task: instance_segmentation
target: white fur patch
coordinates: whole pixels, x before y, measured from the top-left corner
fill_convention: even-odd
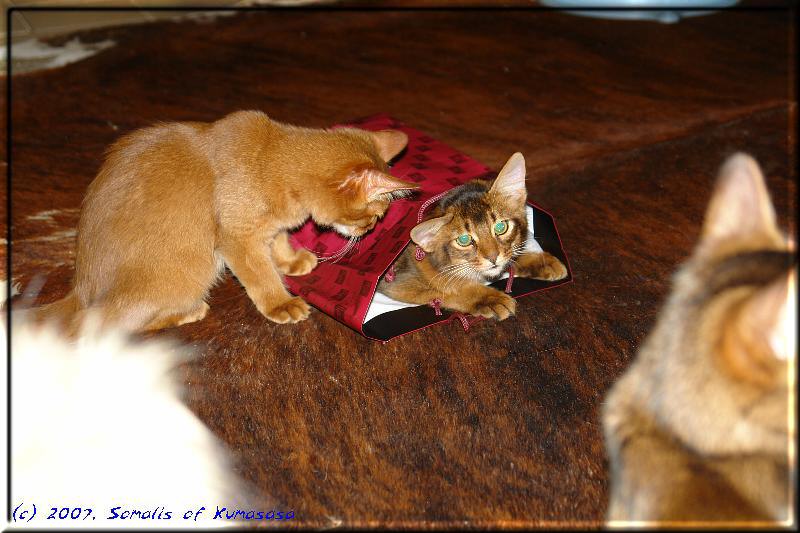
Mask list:
[[[230,525],[226,520],[210,520],[217,505],[234,505],[239,485],[231,470],[230,461],[221,443],[180,400],[182,392],[170,370],[187,355],[182,347],[151,341],[134,344],[119,333],[84,334],[75,345],[66,343],[53,329],[29,326],[15,317],[12,339],[12,504],[36,502],[40,513],[48,513],[50,507],[92,508],[94,520],[47,520],[42,516],[27,524],[32,527],[182,527]],[[172,519],[107,520],[115,506],[118,513],[131,510],[172,512]],[[206,513],[195,522],[182,519],[184,512],[206,506]],[[0,339],[5,347],[5,325],[0,326]]]
[[[333,223],[332,226],[337,233],[344,237],[350,237],[352,234],[352,227],[343,225],[338,223]]]
[[[24,239],[20,239],[19,242],[34,242],[32,241],[40,242],[42,241],[47,242],[58,241],[68,239],[74,239],[77,235],[77,230],[73,229],[63,230],[55,232],[49,235],[40,236]]]
[[[61,210],[56,209],[52,210],[48,210],[39,212],[34,215],[30,215],[26,217],[29,220],[39,220],[43,221],[52,222],[53,220],[53,215],[58,214]]]
[[[78,213],[79,209],[72,208],[70,209],[53,209],[49,210],[41,211],[33,215],[30,215],[26,217],[27,220],[38,221],[43,221],[49,223],[54,223],[54,215],[67,214],[73,214]]]
[[[85,59],[116,44],[113,40],[106,40],[95,43],[82,43],[78,38],[74,38],[60,46],[52,46],[37,39],[32,38],[12,44],[11,48],[12,70],[13,75],[13,64],[25,62],[35,64],[35,68],[28,68],[24,71],[40,70],[56,68]],[[0,56],[6,57],[6,46],[0,46]]]

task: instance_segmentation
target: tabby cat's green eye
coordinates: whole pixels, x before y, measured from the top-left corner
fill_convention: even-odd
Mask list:
[[[494,226],[494,231],[496,235],[501,235],[507,232],[509,226],[507,221],[499,221],[501,222],[497,222]]]
[[[462,246],[466,246],[470,245],[472,241],[472,237],[470,235],[466,234],[461,234],[463,235],[458,236],[456,240],[458,244]]]

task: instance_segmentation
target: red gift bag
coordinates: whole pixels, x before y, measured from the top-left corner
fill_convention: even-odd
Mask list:
[[[405,132],[409,139],[407,149],[395,160],[390,173],[398,178],[419,184],[421,189],[409,198],[393,201],[384,218],[347,253],[340,256],[336,253],[344,248],[348,241],[333,231],[322,231],[310,220],[291,235],[292,246],[308,248],[323,257],[331,255],[334,259],[322,262],[308,275],[285,278],[289,291],[302,297],[310,304],[369,338],[384,341],[438,323],[458,318],[465,329],[482,317],[468,316],[428,306],[411,306],[381,314],[364,323],[379,280],[410,241],[410,232],[437,195],[478,177],[493,179],[497,174],[482,164],[425,134],[382,114],[339,126],[350,126],[368,130],[396,129]],[[572,280],[571,271],[552,217],[531,201],[536,240],[544,250],[559,258],[567,266],[568,277],[554,282],[516,278],[511,285],[504,279],[491,284],[502,290],[507,287],[514,298],[563,284]]]

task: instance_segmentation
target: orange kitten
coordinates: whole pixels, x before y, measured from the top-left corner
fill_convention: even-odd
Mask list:
[[[73,334],[87,309],[98,309],[105,325],[114,325],[130,330],[152,330],[202,320],[209,308],[204,299],[227,265],[232,270],[261,314],[277,323],[297,322],[306,318],[311,308],[300,297],[292,297],[283,286],[283,275],[304,275],[316,267],[317,259],[309,250],[293,250],[286,233],[311,217],[318,225],[334,227],[342,235],[357,237],[371,230],[387,209],[395,193],[417,188],[387,174],[387,163],[407,146],[407,136],[399,131],[369,132],[351,128],[331,130],[301,128],[276,122],[258,111],[238,111],[212,123],[168,123],[138,130],[114,143],[97,177],[89,187],[83,203],[78,230],[75,275],[71,292],[63,299],[39,310],[38,316],[66,322]]]

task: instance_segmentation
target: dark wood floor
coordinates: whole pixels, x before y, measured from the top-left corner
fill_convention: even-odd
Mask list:
[[[530,197],[554,215],[573,270],[575,283],[520,300],[518,316],[501,323],[482,322],[465,334],[457,324],[427,329],[384,345],[366,340],[319,311],[299,325],[279,326],[262,319],[236,280],[228,276],[212,293],[210,314],[201,322],[157,334],[194,345],[203,356],[183,369],[191,408],[228,444],[238,461],[237,471],[268,499],[294,511],[303,525],[486,525],[599,524],[605,510],[608,482],[598,409],[608,388],[629,363],[669,288],[669,275],[694,244],[717,167],[728,154],[741,149],[753,153],[765,169],[781,223],[795,235],[796,175],[793,29],[787,11],[724,12],[667,25],[582,18],[555,12],[517,11],[248,12],[206,23],[164,23],[83,33],[82,39],[114,39],[118,44],[93,58],[59,69],[13,79],[12,124],[13,277],[25,285],[36,275],[47,276],[38,301],[50,301],[65,294],[72,271],[74,234],[82,194],[100,165],[104,149],[122,133],[162,120],[213,120],[237,109],[261,109],[278,120],[319,127],[384,111],[497,169],[514,150],[526,155]],[[53,209],[50,219],[35,216]]]

